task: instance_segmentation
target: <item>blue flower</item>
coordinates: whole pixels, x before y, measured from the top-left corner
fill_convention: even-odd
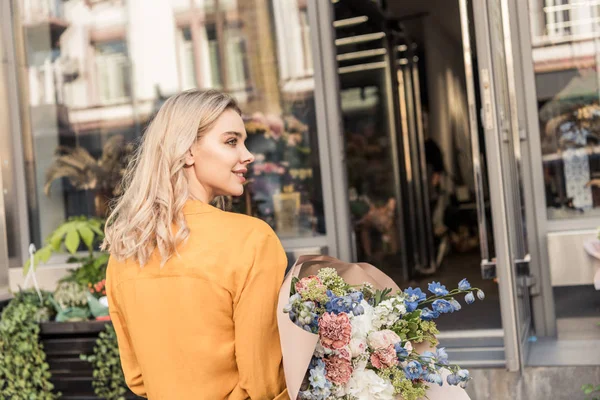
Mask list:
[[[442,365],[448,365],[449,363],[448,359],[448,355],[446,351],[445,352],[445,348],[442,347],[437,349],[436,354],[437,358],[437,362]]]
[[[350,299],[355,303],[360,303],[363,299],[363,293],[358,291],[354,291],[356,292],[351,292],[349,295]]]
[[[326,367],[325,363],[322,359],[317,357],[313,357],[311,360],[310,367],[308,368],[313,369],[320,370],[324,372]]]
[[[460,381],[460,378],[455,374],[451,374],[447,376],[447,380],[446,378],[448,384],[454,386],[458,385]]]
[[[349,296],[342,297],[334,297],[329,300],[325,305],[326,311],[332,313],[336,314],[345,313],[349,314],[352,310],[353,307],[352,304],[353,303]]]
[[[470,292],[465,296],[465,301],[467,304],[471,304],[474,303],[475,299],[473,294],[474,293]]]
[[[426,295],[422,292],[420,288],[412,289],[414,288],[409,288],[404,291],[406,297],[404,300],[407,312],[412,312],[417,309],[418,304],[426,299]]]
[[[459,282],[458,287],[458,289],[461,290],[465,291],[470,289],[471,287],[471,286],[467,279],[463,279]]]
[[[438,299],[433,302],[432,307],[435,312],[442,313],[450,313],[454,312],[454,308],[450,302],[446,300],[442,299]]]
[[[415,380],[420,378],[422,373],[422,368],[421,364],[417,361],[412,360],[408,363],[404,369],[404,372],[407,378],[411,380]]]
[[[443,380],[441,376],[437,374],[430,373],[426,375],[425,380],[428,382],[432,383],[437,384],[440,386],[442,386],[443,382]]]
[[[428,288],[428,290],[432,293],[437,296],[444,296],[448,294],[449,293],[445,286],[438,282],[433,282],[429,283]]]
[[[440,313],[436,311],[432,311],[432,310],[428,308],[424,308],[421,312],[421,319],[427,321],[429,321],[439,317]]]
[[[460,369],[456,374],[459,379],[463,382],[468,381],[470,377],[470,375],[469,371],[465,369]]]
[[[480,300],[484,300],[485,296],[484,292],[480,290],[477,290],[477,296]]]
[[[407,349],[402,346],[401,343],[396,343],[394,346],[397,356],[401,361],[408,357],[408,353]]]
[[[354,316],[358,316],[364,314],[365,311],[363,306],[359,304],[357,306],[353,308],[352,313]]]
[[[420,303],[426,299],[426,294],[422,292],[420,288],[413,289],[411,286],[404,291],[407,297],[405,301],[416,302]]]
[[[460,303],[453,298],[449,300],[450,303],[454,309],[454,311],[458,311],[462,308],[461,307]]]
[[[320,369],[311,369],[310,371],[310,375],[309,379],[310,383],[313,388],[319,388],[323,389],[326,387],[327,381],[327,380],[325,376],[325,371]]]
[[[430,351],[426,351],[420,355],[421,360],[425,363],[429,363],[433,361],[435,361],[436,354]]]

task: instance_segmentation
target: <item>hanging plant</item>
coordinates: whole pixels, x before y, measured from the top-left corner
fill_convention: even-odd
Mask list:
[[[68,261],[73,262],[91,263],[97,259],[94,256],[94,246],[105,238],[103,230],[104,220],[97,218],[90,218],[83,216],[78,217],[72,217],[58,227],[46,240],[46,245],[34,253],[34,259],[35,266],[47,262],[50,257],[53,253],[61,252],[65,250],[72,255],[75,255],[82,242],[88,250],[88,256],[79,258],[73,257]],[[27,274],[30,264],[29,258],[24,265],[24,274]]]
[[[48,317],[50,305],[48,301],[51,295],[47,292],[42,292],[42,304],[36,292],[30,291],[23,291],[18,293],[3,311],[0,320],[0,392],[4,398],[9,398],[15,400],[26,400],[30,399],[51,400],[59,398],[61,394],[56,394],[52,392],[54,388],[50,380],[51,375],[44,351],[39,339],[39,322]]]
[[[92,355],[81,355],[80,358],[91,363],[93,367],[93,385],[95,394],[101,398],[109,400],[125,400],[128,391],[122,369],[120,359],[115,329],[111,324],[107,324],[104,332],[100,333],[98,338]]]

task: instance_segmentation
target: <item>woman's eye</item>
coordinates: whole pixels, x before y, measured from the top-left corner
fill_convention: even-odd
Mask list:
[[[226,144],[227,144],[231,146],[235,146],[237,143],[237,139],[231,139],[226,142]]]

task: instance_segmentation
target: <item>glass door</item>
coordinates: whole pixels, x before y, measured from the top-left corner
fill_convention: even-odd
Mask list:
[[[487,158],[487,174],[489,181],[495,255],[490,254],[487,246],[482,246],[482,270],[485,275],[497,278],[499,287],[507,369],[515,371],[520,369],[527,354],[531,320],[529,285],[532,280],[529,273],[529,255],[527,243],[521,164],[521,146],[524,139],[521,135],[518,118],[515,82],[508,16],[508,3],[504,0],[473,0],[473,10],[477,42],[476,47],[478,69],[474,70],[469,33],[467,0],[460,0],[465,64],[469,83],[473,89],[473,74],[478,72],[481,103],[482,126],[484,133],[484,144],[473,139],[474,153],[480,152],[475,146],[484,145]],[[474,90],[469,90],[469,103],[472,137],[478,136],[473,130],[477,128],[477,110]],[[482,242],[490,243],[486,231],[481,232]]]

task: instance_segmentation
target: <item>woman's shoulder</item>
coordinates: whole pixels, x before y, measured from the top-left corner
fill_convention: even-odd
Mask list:
[[[245,236],[249,234],[256,235],[261,237],[276,236],[276,235],[271,226],[261,219],[243,214],[232,212],[219,210],[219,212],[212,213],[210,217],[212,221],[211,225],[222,230],[229,232],[233,235],[239,234]],[[192,218],[188,218],[188,222],[192,225],[197,223],[200,228],[205,228],[206,220],[202,218],[196,219]]]

